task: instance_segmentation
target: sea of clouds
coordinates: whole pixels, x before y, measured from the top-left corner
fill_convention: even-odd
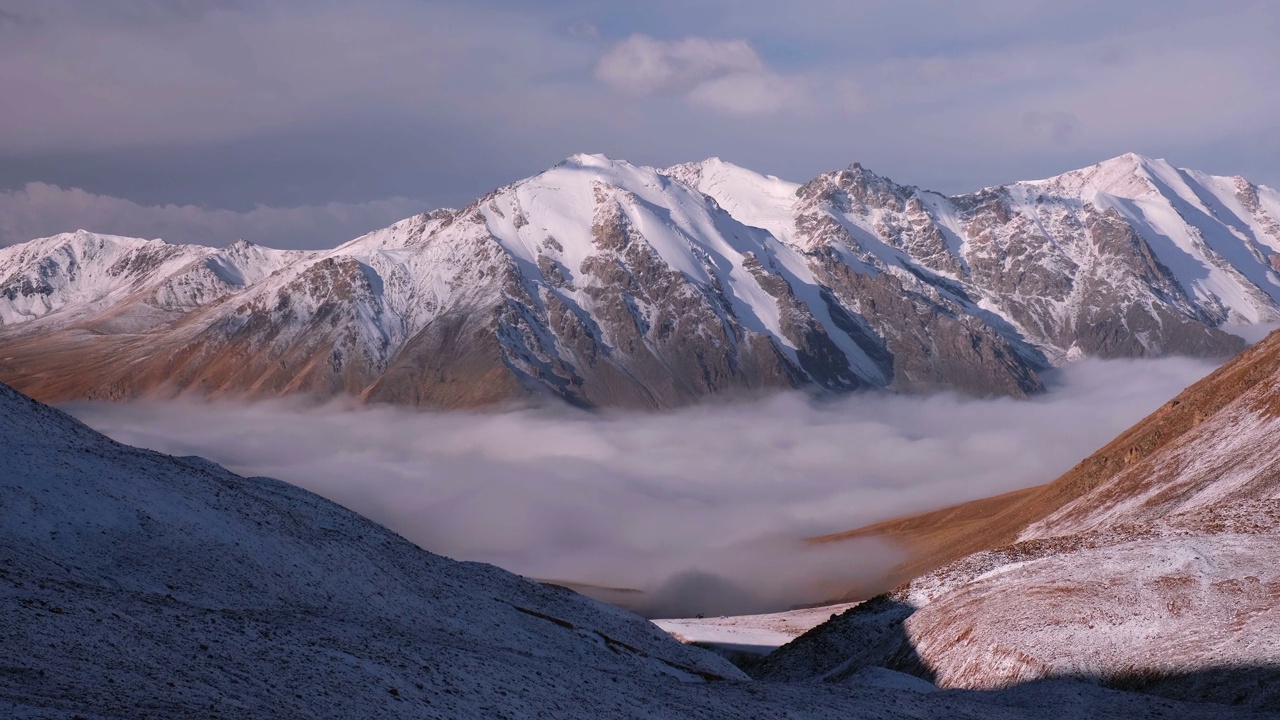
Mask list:
[[[654,616],[726,614],[771,610],[833,598],[856,587],[872,587],[901,556],[901,550],[876,540],[814,545],[805,538],[1050,481],[1208,372],[1214,365],[1187,359],[1079,362],[1051,373],[1049,393],[1028,400],[963,398],[949,393],[924,397],[869,393],[822,401],[797,393],[730,403],[713,403],[662,413],[583,411],[557,406],[508,408],[501,411],[440,413],[386,406],[356,408],[340,401],[319,406],[295,401],[251,403],[208,402],[75,403],[64,409],[118,440],[172,454],[205,456],[241,474],[275,477],[309,489],[381,523],[429,550],[464,560],[487,561],[534,578],[641,592],[604,594]]]

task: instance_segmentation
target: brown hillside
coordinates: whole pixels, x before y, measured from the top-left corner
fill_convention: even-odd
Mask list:
[[[812,538],[813,542],[826,543],[873,535],[884,537],[907,546],[912,556],[899,567],[891,582],[901,583],[970,554],[1011,544],[1025,528],[1105,485],[1109,486],[1097,502],[1113,501],[1116,492],[1137,492],[1140,473],[1133,473],[1121,483],[1111,483],[1127,469],[1180,442],[1194,428],[1262,383],[1275,383],[1280,373],[1280,330],[1244,352],[1192,386],[1051,483],[844,532]],[[1262,393],[1261,398],[1270,398],[1270,413],[1280,415],[1280,401],[1275,393]]]

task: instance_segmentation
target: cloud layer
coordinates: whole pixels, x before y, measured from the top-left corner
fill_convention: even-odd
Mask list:
[[[315,206],[283,207],[259,206],[245,213],[187,205],[146,206],[124,199],[41,183],[29,183],[19,190],[0,193],[0,246],[80,229],[135,237],[160,238],[173,242],[221,246],[242,239],[275,248],[310,249],[330,247],[424,210],[424,204],[403,197],[364,203],[331,203]]]
[[[753,47],[745,40],[715,40],[695,36],[666,42],[643,34],[635,34],[617,44],[602,56],[595,68],[596,79],[618,92],[634,96],[659,95],[681,95],[693,106],[736,115],[770,114],[808,102],[801,80],[780,76],[768,68]]]
[[[1209,4],[1180,0],[1055,3],[1039,0],[977,0],[967,3],[920,0],[875,4],[804,0],[784,4],[745,0],[728,13],[721,4],[656,0],[643,7],[564,0],[462,4],[429,0],[371,0],[367,3],[213,0],[166,3],[149,0],[0,0],[0,188],[18,189],[35,180],[140,202],[230,208],[313,206],[404,195],[434,206],[462,203],[577,152],[599,152],[658,167],[715,155],[799,182],[856,160],[900,181],[946,192],[1053,174],[1132,150],[1203,170],[1279,185],[1280,59],[1280,5],[1264,2]]]
[[[274,476],[322,494],[386,525],[428,549],[458,558],[491,562],[530,576],[645,591],[644,610],[659,615],[758,611],[823,600],[859,584],[873,584],[898,557],[896,550],[873,543],[812,548],[803,538],[1049,481],[1211,369],[1200,361],[1168,360],[1135,362],[1083,362],[1062,370],[1049,394],[1029,401],[862,395],[834,402],[814,402],[799,395],[782,395],[750,403],[701,406],[666,414],[583,413],[555,407],[482,414],[432,414],[393,408],[306,407],[295,404],[78,404],[69,408],[78,418],[120,440],[179,455],[200,454],[243,474]]]

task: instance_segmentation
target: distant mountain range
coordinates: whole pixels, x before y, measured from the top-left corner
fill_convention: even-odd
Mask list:
[[[495,190],[462,209],[421,214],[324,252],[277,251],[241,242],[222,249],[76,232],[0,249],[0,378],[44,401],[128,398],[150,393],[261,398],[301,392],[443,408],[464,407],[542,395],[585,406],[670,407],[715,394],[780,388],[950,390],[981,396],[1020,396],[1041,390],[1044,369],[1079,357],[1228,356],[1245,345],[1219,326],[1280,321],[1280,193],[1238,177],[1217,177],[1131,154],[1045,180],[1015,183],[952,197],[894,183],[855,164],[798,185],[714,159],[660,170],[594,155],[576,155],[540,174]]]

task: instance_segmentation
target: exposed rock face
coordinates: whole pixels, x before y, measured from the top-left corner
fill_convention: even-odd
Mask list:
[[[1280,284],[1271,261],[1280,249],[1280,196],[1268,188],[1173,168],[1131,155],[1045,181],[1016,184],[951,198],[894,183],[856,164],[798,186],[714,160],[657,170],[580,154],[539,175],[489,193],[465,208],[418,215],[327,252],[279,252],[241,242],[220,250],[78,232],[0,250],[0,377],[45,400],[182,393],[260,397],[299,392],[457,408],[544,394],[587,406],[669,407],[717,394],[780,388],[954,390],[973,395],[1023,395],[1041,390],[1040,370],[1080,356],[1226,355],[1240,350],[1243,341],[1216,328],[1223,323],[1280,320]]]
[[[875,534],[899,539],[916,553],[902,571],[911,580],[890,593],[833,620],[778,652],[761,670],[763,677],[841,679],[866,666],[881,666],[922,675],[945,687],[994,688],[1046,677],[1092,677],[1111,685],[1179,698],[1238,704],[1259,709],[1280,710],[1280,574],[1273,559],[1280,550],[1280,333],[1275,333],[1192,387],[1053,483],[825,539]]]

